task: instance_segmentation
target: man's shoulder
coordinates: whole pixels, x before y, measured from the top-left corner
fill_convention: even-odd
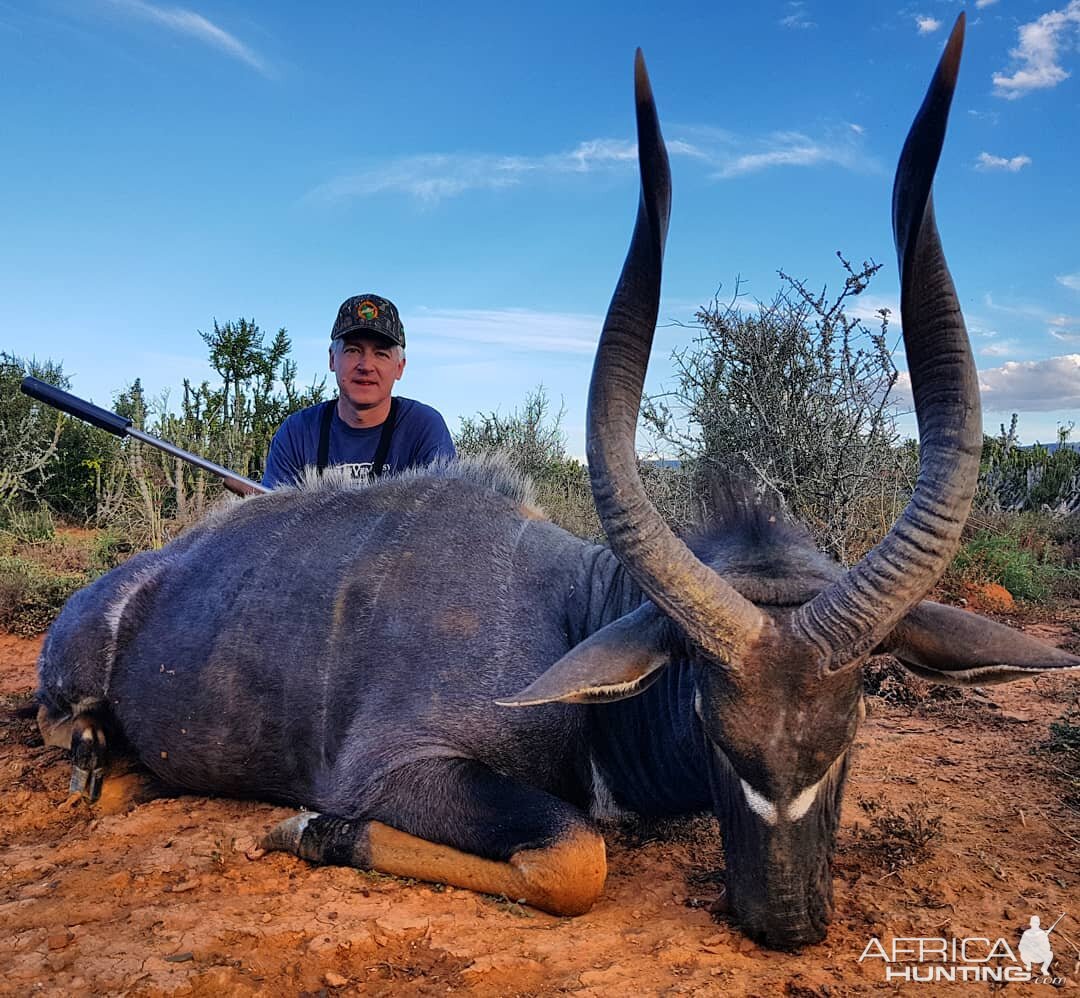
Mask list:
[[[287,416],[280,427],[288,433],[302,432],[319,423],[325,406],[327,402],[321,402],[295,411]]]
[[[399,407],[399,419],[407,418],[418,423],[445,425],[445,421],[441,413],[433,407],[422,402],[402,396],[396,396]]]

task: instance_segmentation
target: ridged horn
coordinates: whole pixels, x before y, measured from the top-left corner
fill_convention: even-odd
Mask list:
[[[945,260],[934,217],[931,188],[942,146],[961,56],[965,18],[961,12],[901,153],[893,190],[893,226],[900,271],[902,328],[920,436],[920,471],[914,495],[889,534],[854,567],[795,614],[794,625],[829,655],[830,668],[840,668],[868,653],[931,588],[949,564],[958,547],[977,483],[982,436],[977,374],[955,289]]]
[[[693,554],[669,529],[646,495],[636,468],[635,437],[643,384],[658,315],[663,251],[670,210],[670,170],[642,52],[638,50],[635,62],[635,87],[641,193],[631,244],[602,331],[592,375],[588,407],[587,453],[595,505],[612,549],[646,594],[707,653],[731,663],[738,648],[763,624],[761,612]]]

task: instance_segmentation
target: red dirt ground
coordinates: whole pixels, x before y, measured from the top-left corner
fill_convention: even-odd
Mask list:
[[[897,984],[884,982],[882,960],[858,960],[871,936],[1002,936],[1014,947],[1032,913],[1048,924],[1062,911],[1069,912],[1052,938],[1065,993],[1080,980],[1075,953],[1063,937],[1080,943],[1080,813],[1064,804],[1054,757],[1034,752],[1055,720],[1080,699],[1080,681],[1061,678],[1023,682],[957,697],[925,697],[906,707],[871,698],[849,784],[836,866],[836,915],[826,942],[793,955],[761,950],[708,908],[720,894],[712,874],[720,860],[718,839],[709,822],[700,819],[668,830],[666,838],[610,832],[608,885],[592,913],[575,919],[555,918],[494,897],[339,868],[315,868],[281,853],[250,861],[244,851],[287,810],[262,804],[189,797],[155,799],[125,810],[115,799],[123,780],[113,776],[100,806],[63,808],[70,771],[64,751],[43,747],[33,722],[12,713],[33,688],[37,643],[0,635],[0,977],[0,993],[58,995],[548,995],[611,996],[662,995],[813,996],[899,992]],[[874,820],[906,817],[900,828],[926,830],[930,840],[921,860],[875,831]],[[1048,622],[1027,621],[1025,629],[1057,643],[1077,642],[1080,606]],[[1012,994],[1052,994],[1047,984],[1011,984]],[[950,985],[904,985],[902,993],[939,994]],[[955,986],[986,994],[987,983]]]

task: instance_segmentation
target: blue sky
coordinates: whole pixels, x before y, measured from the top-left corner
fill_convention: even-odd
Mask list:
[[[410,343],[402,393],[438,406],[453,430],[462,415],[515,408],[541,382],[564,414],[569,450],[583,453],[584,403],[595,340],[627,245],[636,204],[632,95],[633,49],[644,48],[672,158],[674,197],[659,330],[647,387],[662,390],[672,349],[690,342],[693,312],[740,278],[749,297],[772,298],[781,268],[816,285],[841,283],[835,252],[886,264],[861,306],[867,315],[898,302],[888,205],[896,156],[955,16],[967,10],[967,42],[953,117],[935,189],[938,219],[979,362],[988,431],[1019,410],[1021,438],[1048,440],[1080,410],[1080,0],[924,0],[908,5],[773,1],[745,4],[615,3],[310,4],[201,0],[180,6],[144,0],[0,0],[0,349],[62,361],[75,391],[102,404],[138,376],[152,395],[210,375],[197,331],[239,316],[254,318],[267,333],[287,327],[305,383],[325,371],[328,332],[341,299],[372,290],[398,303]]]

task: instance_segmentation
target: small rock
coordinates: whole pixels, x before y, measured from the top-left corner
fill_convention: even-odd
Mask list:
[[[74,938],[74,934],[66,930],[63,932],[51,933],[47,938],[47,948],[51,951],[59,950],[67,947]]]
[[[657,956],[658,961],[667,966],[672,966],[680,964],[687,964],[695,961],[698,955],[697,952],[686,947],[678,945],[670,945],[663,949]]]
[[[347,978],[336,972],[332,971],[328,971],[324,976],[323,980],[328,987],[337,988],[345,987],[350,982]]]
[[[76,956],[75,951],[58,951],[49,953],[46,958],[46,962],[51,970],[55,973],[58,973],[74,963]]]
[[[242,836],[233,841],[233,850],[241,853],[248,859],[253,861],[265,855],[265,850],[261,849],[257,839],[253,836]]]
[[[182,893],[190,891],[198,887],[200,883],[196,880],[186,880],[172,886],[171,893]]]
[[[366,929],[360,928],[351,933],[346,939],[345,944],[353,954],[369,955],[374,953],[378,947],[376,940],[372,933]]]
[[[411,915],[407,913],[393,911],[375,919],[375,925],[387,936],[393,938],[399,937],[409,933],[426,931],[430,925],[430,918],[426,916]]]
[[[579,976],[579,981],[584,987],[591,988],[607,989],[621,983],[626,984],[626,973],[617,963],[609,967],[601,970],[590,970],[582,972]]]
[[[264,913],[260,920],[264,924],[268,924],[273,920],[273,916],[269,913]]]
[[[312,938],[308,943],[306,948],[308,952],[314,954],[323,953],[336,950],[339,945],[339,941],[331,935],[322,934]]]
[[[539,962],[525,957],[516,956],[509,954],[497,953],[478,957],[462,972],[463,976],[474,978],[498,971],[507,972],[512,972],[516,978],[523,974],[543,972],[543,967]]]

